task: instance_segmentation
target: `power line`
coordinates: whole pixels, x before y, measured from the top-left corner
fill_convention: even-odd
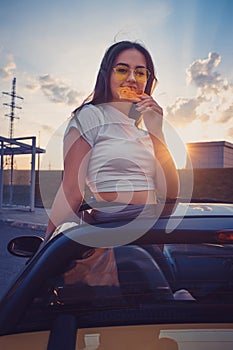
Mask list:
[[[10,92],[2,92],[2,94],[7,95],[11,97],[11,103],[3,103],[4,106],[10,107],[10,114],[6,114],[4,115],[10,118],[9,137],[9,138],[13,138],[14,134],[14,119],[19,119],[19,117],[16,117],[15,114],[15,109],[22,109],[22,107],[17,106],[15,103],[15,99],[17,98],[23,100],[23,97],[19,96],[16,95],[16,78],[13,78],[12,83],[12,91]]]

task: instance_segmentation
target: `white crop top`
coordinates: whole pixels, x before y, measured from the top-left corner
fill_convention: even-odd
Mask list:
[[[109,192],[130,191],[151,190],[155,190],[155,181],[156,171],[153,145],[147,131],[140,129],[135,126],[135,121],[108,104],[98,105],[99,106],[89,105],[85,106],[70,120],[65,132],[65,137],[72,127],[76,128],[84,139],[88,142],[92,149],[87,174],[86,182],[88,186],[93,193],[100,192]]]

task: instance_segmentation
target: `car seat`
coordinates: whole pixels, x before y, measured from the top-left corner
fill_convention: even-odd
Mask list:
[[[121,246],[114,248],[114,252],[118,270],[118,275],[121,291],[123,295],[130,304],[147,303],[165,300],[173,300],[173,295],[170,286],[158,264],[146,250],[137,246]]]

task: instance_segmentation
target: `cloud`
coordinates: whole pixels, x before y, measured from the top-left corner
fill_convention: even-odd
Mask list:
[[[26,88],[29,90],[34,91],[39,89],[40,87],[38,83],[28,83],[27,85],[26,83]]]
[[[76,104],[80,102],[78,102],[80,98],[81,94],[76,91],[76,90],[71,89],[69,90],[68,91],[66,95],[67,100],[67,104],[69,105],[78,105]]]
[[[14,61],[12,60],[6,64],[3,68],[0,68],[0,78],[5,79],[3,80],[8,80],[12,78],[13,73],[16,68],[16,65]]]
[[[76,105],[80,104],[80,99],[82,95],[80,92],[69,87],[67,84],[60,80],[56,79],[47,74],[44,75],[40,76],[37,81],[31,82],[26,85],[29,90],[34,91],[38,89],[40,89],[43,93],[51,102],[56,103],[61,103],[69,105]]]
[[[45,132],[49,134],[52,134],[54,132],[54,128],[51,127],[51,126],[44,124],[40,124],[40,129],[41,129]]]
[[[52,102],[59,103],[71,104],[78,103],[79,95],[80,97],[79,93],[72,90],[64,83],[53,78],[49,75],[43,75],[45,76],[40,76],[39,79],[40,87],[43,92]]]
[[[228,131],[228,136],[229,136],[233,138],[233,127],[231,127]]]
[[[175,121],[175,125],[178,126],[187,124],[198,118],[202,118],[202,121],[205,121],[210,118],[205,114],[199,115],[198,113],[198,109],[200,106],[205,100],[205,98],[201,96],[199,96],[195,98],[178,98],[173,105],[167,107],[166,111],[169,119],[173,121]]]
[[[223,111],[222,112],[221,116],[219,120],[219,122],[224,123],[226,123],[230,121],[231,120],[233,120],[233,100],[232,103],[228,108]],[[233,94],[233,91],[232,92]]]
[[[219,91],[222,87],[225,81],[221,77],[220,73],[213,70],[218,66],[221,61],[221,56],[217,53],[211,51],[206,59],[200,59],[195,61],[188,67],[186,71],[187,77],[187,81],[195,85],[203,91],[207,93],[215,93]]]
[[[218,53],[210,52],[207,58],[195,60],[186,70],[187,77],[187,81],[198,88],[196,96],[189,98],[177,98],[175,102],[166,108],[168,119],[172,121],[177,126],[184,126],[197,120],[204,122],[212,121],[223,124],[224,123],[229,123],[233,121],[233,84],[220,74],[216,69],[221,61],[221,57]]]

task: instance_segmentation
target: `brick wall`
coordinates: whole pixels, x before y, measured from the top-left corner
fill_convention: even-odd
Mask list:
[[[233,202],[233,168],[216,168],[214,169],[194,169],[193,171],[194,185],[192,198],[209,198],[218,200],[229,201]],[[188,170],[179,170],[180,177],[184,178],[187,177]]]

